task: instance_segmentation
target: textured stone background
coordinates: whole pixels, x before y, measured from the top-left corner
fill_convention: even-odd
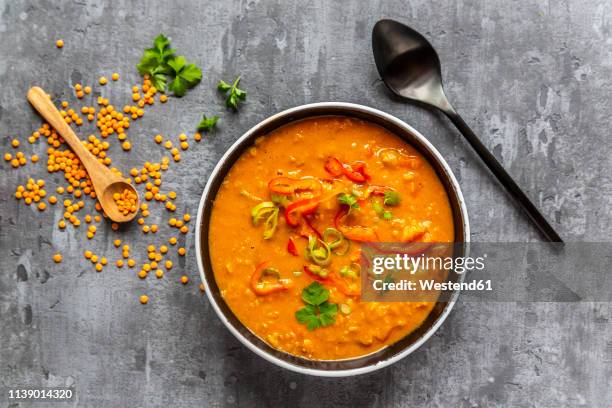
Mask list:
[[[387,16],[406,22],[426,34],[440,51],[448,95],[482,140],[492,149],[568,240],[609,241],[612,230],[612,140],[609,135],[612,86],[612,3],[600,0],[534,1],[298,1],[73,1],[69,2],[0,0],[0,146],[6,151],[13,136],[24,138],[41,122],[25,101],[26,89],[35,83],[74,102],[68,86],[76,81],[91,84],[101,75],[119,71],[123,79],[101,90],[119,107],[130,98],[129,86],[138,80],[134,65],[154,36],[162,31],[172,37],[174,47],[205,68],[203,83],[185,98],[156,106],[129,131],[135,149],[127,155],[115,145],[110,153],[117,165],[125,170],[163,152],[151,139],[156,132],[175,137],[182,132],[191,132],[201,113],[222,113],[221,129],[216,135],[183,153],[183,161],[166,174],[164,186],[178,190],[185,208],[193,213],[209,172],[222,153],[242,132],[274,112],[305,103],[319,101],[350,101],[377,107],[406,120],[426,135],[445,156],[461,182],[471,216],[473,241],[523,241],[541,238],[491,178],[450,124],[438,115],[390,99],[376,74],[370,47],[370,30],[377,19]],[[43,177],[54,187],[60,176],[47,174],[42,163],[13,170],[3,162],[0,184],[0,386],[46,386],[72,384],[78,388],[78,407],[300,406],[462,406],[612,406],[612,307],[608,304],[568,304],[460,303],[438,333],[420,350],[394,366],[371,375],[340,380],[310,378],[280,370],[252,354],[226,331],[194,284],[184,287],[175,281],[181,270],[197,280],[192,233],[186,238],[190,256],[167,279],[139,281],[132,271],[110,269],[96,275],[80,254],[87,248],[116,257],[110,242],[116,235],[105,226],[90,243],[71,228],[61,233],[54,226],[62,215],[59,207],[41,214],[11,198],[15,186],[31,176]],[[213,84],[242,72],[249,102],[235,115],[224,111]],[[155,240],[133,228],[124,235],[136,252]],[[47,145],[23,143],[25,152],[43,154]],[[137,304],[137,296],[145,291],[152,296],[148,307]],[[64,262],[56,266],[50,259],[55,250],[64,253]],[[166,212],[155,211],[151,217],[165,226]],[[67,45],[59,52],[52,43],[62,37]],[[157,236],[168,236],[165,227]]]

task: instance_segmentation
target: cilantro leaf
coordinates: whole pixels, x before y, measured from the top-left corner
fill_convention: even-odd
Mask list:
[[[185,66],[181,71],[180,75],[182,79],[184,79],[191,87],[198,83],[202,78],[202,71],[195,64],[191,63]]]
[[[333,304],[328,302],[325,302],[319,306],[307,305],[295,313],[295,316],[299,323],[305,324],[308,330],[311,331],[318,328],[328,326],[334,323],[338,308],[337,304]]]
[[[194,64],[188,63],[184,56],[175,56],[175,50],[170,48],[170,40],[161,33],[154,40],[153,47],[145,50],[140,61],[136,66],[140,74],[149,76],[154,87],[161,92],[165,92],[166,88],[172,91],[175,96],[183,96],[187,90],[195,86],[201,81],[203,71]]]
[[[311,331],[321,326],[319,319],[317,315],[317,306],[307,305],[295,313],[295,316],[299,323],[307,325],[307,329]]]
[[[170,40],[162,34],[159,34],[154,40],[154,46],[157,51],[162,52],[170,45]]]
[[[219,118],[218,116],[213,116],[209,118],[207,118],[205,114],[197,127],[197,130],[202,131],[210,131],[214,128],[215,128]]]
[[[316,306],[320,305],[326,301],[329,297],[329,291],[323,287],[320,283],[315,281],[310,284],[310,285],[303,289],[301,297],[304,302],[310,305]]]
[[[338,196],[338,202],[341,204],[347,205],[349,207],[349,211],[353,209],[358,209],[360,208],[357,197],[355,196],[356,195],[343,193]]]
[[[231,89],[231,85],[222,80],[220,80],[220,81],[218,84],[217,89],[222,92],[225,93],[229,90]]]
[[[334,323],[338,308],[337,304],[328,303],[329,295],[329,291],[323,287],[320,283],[315,281],[302,290],[302,300],[307,304],[294,314],[299,323],[306,324],[308,330],[312,331],[317,328],[328,326]]]
[[[174,70],[175,74],[177,74],[178,75],[181,70],[185,65],[186,61],[185,57],[181,55],[181,56],[176,57],[169,60],[168,61],[168,65]]]
[[[146,49],[143,54],[143,56],[137,66],[138,71],[142,75],[148,74],[152,76],[157,68],[166,64],[169,59],[173,56],[175,51],[170,48],[170,40],[162,34],[159,34],[154,40],[154,47]]]
[[[319,321],[321,326],[328,326],[334,323],[338,308],[337,304],[333,304],[328,302],[325,302],[319,306]]]
[[[183,96],[187,90],[193,87],[200,82],[202,75],[201,69],[193,64],[187,62],[185,56],[179,56],[169,60],[168,63],[169,67],[174,71],[175,78],[169,85],[169,89],[177,96]]]
[[[392,206],[396,206],[400,204],[401,202],[401,197],[399,193],[395,191],[386,191],[384,194],[384,198],[383,202],[385,205]]]
[[[238,76],[231,85],[222,80],[220,80],[217,86],[218,91],[225,94],[229,91],[229,93],[226,99],[226,107],[235,110],[233,111],[238,111],[238,104],[245,101],[247,95],[246,91],[238,88],[241,78],[241,76]]]
[[[177,76],[172,81],[168,86],[168,89],[173,92],[174,95],[180,97],[184,96],[187,90],[187,85],[184,80]]]

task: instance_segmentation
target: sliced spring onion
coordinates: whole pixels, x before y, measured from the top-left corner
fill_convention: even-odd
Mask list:
[[[262,202],[258,204],[252,208],[251,213],[252,221],[254,226],[258,226],[261,221],[268,218],[274,211],[276,208],[275,203],[267,201],[269,202]]]
[[[264,232],[263,234],[263,238],[265,239],[269,239],[273,236],[275,231],[278,224],[279,207],[275,207],[275,208],[270,216],[266,219]]]
[[[305,258],[310,261],[320,266],[324,266],[328,265],[331,261],[331,251],[329,247],[325,242],[318,238],[314,236],[309,236],[309,240],[308,245],[305,251]]]
[[[325,278],[327,277],[329,273],[328,270],[317,265],[309,265],[308,268],[308,270],[312,273],[321,277],[321,278]]]
[[[273,235],[276,229],[278,222],[279,208],[272,202],[262,202],[253,207],[251,211],[252,222],[254,226],[258,226],[261,221],[265,219],[265,227],[263,235],[264,239],[270,239]]]
[[[339,305],[340,312],[346,315],[347,315],[351,313],[351,309],[349,305],[344,303]]]
[[[344,237],[340,231],[332,227],[328,227],[323,234],[323,241],[327,244],[330,249],[333,249],[341,245]]]
[[[343,277],[350,277],[354,279],[356,279],[360,276],[361,272],[361,268],[360,264],[353,262],[350,265],[344,266],[340,269],[340,275]]]
[[[323,236],[323,240],[336,256],[337,255],[341,256],[344,255],[349,251],[350,247],[350,242],[346,239],[340,231],[333,227],[329,227],[324,231]]]
[[[271,193],[271,198],[272,202],[282,207],[287,207],[291,202],[287,197],[287,196]]]
[[[260,280],[259,278],[260,282],[262,278],[266,276],[271,276],[277,279],[280,279],[280,273],[278,269],[271,267],[266,267],[266,268],[262,270]]]
[[[255,201],[263,201],[262,199],[250,193],[246,190],[241,190],[240,194],[245,197]]]

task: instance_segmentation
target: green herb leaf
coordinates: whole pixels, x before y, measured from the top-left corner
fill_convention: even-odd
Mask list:
[[[396,206],[400,204],[401,202],[401,197],[399,193],[395,191],[386,191],[384,194],[384,198],[383,202],[385,205],[392,206]]]
[[[241,76],[238,76],[231,85],[222,80],[220,80],[216,88],[221,92],[225,94],[229,91],[226,100],[226,107],[233,109],[234,111],[238,110],[238,103],[246,100],[247,93],[243,90],[238,88],[241,78]]]
[[[165,92],[167,83],[166,75],[161,73],[156,73],[151,76],[151,80],[154,87],[161,92]]]
[[[145,50],[141,59],[137,66],[138,72],[142,75],[149,75],[154,87],[161,92],[165,92],[166,88],[172,91],[175,96],[183,96],[187,90],[193,87],[201,81],[202,75],[201,69],[195,65],[187,62],[184,56],[175,57],[175,50],[170,48],[170,40],[161,33],[154,40],[154,46]]]
[[[356,195],[343,193],[338,196],[338,202],[345,205],[349,206],[349,211],[353,209],[359,209],[360,207],[358,202],[358,198],[355,196]]]
[[[181,78],[185,80],[190,86],[190,88],[194,86],[201,81],[202,77],[202,71],[195,64],[191,63],[185,66],[182,70],[180,74]]]
[[[218,116],[213,116],[209,118],[206,117],[206,115],[203,115],[203,118],[198,125],[197,128],[200,131],[210,131],[214,128],[215,128],[219,118]]]
[[[302,290],[302,298],[307,304],[294,314],[299,323],[306,324],[307,329],[311,331],[320,327],[328,326],[334,323],[338,310],[337,304],[327,302],[329,295],[329,291],[325,289],[322,285],[315,281],[310,285]]]
[[[173,69],[176,75],[178,75],[185,65],[186,64],[186,60],[184,56],[179,56],[171,59],[167,62],[169,66]]]
[[[162,34],[159,34],[154,40],[154,47],[145,50],[141,59],[137,66],[138,71],[142,75],[148,74],[153,76],[156,69],[160,66],[164,66],[174,54],[174,50],[170,49],[170,40]]]
[[[326,302],[319,306],[319,321],[321,326],[328,326],[334,323],[338,308],[337,304]]]
[[[187,90],[187,85],[184,80],[183,80],[178,76],[172,80],[168,86],[168,90],[172,91],[174,95],[180,97],[184,96]]]
[[[310,305],[317,306],[323,303],[328,300],[329,296],[329,291],[323,287],[320,283],[315,281],[310,284],[310,285],[303,289],[301,297],[304,302]]]
[[[307,325],[307,329],[311,331],[321,326],[319,319],[317,315],[317,306],[307,305],[295,313],[295,316],[299,323]]]
[[[159,34],[154,40],[154,46],[156,50],[160,53],[163,53],[170,45],[170,40],[162,34]]]
[[[391,220],[393,217],[392,213],[389,211],[384,211],[382,214],[382,218],[386,220]]]
[[[173,81],[170,83],[169,88],[176,96],[183,96],[187,90],[193,87],[199,83],[202,77],[201,69],[196,66],[187,62],[184,56],[179,56],[169,60],[168,64],[174,72],[175,77]]]
[[[219,81],[217,88],[219,91],[224,93],[231,89],[231,85],[222,80]]]

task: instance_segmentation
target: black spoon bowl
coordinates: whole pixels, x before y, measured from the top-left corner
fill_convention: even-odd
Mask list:
[[[419,103],[425,106],[436,108],[445,114],[455,125],[483,161],[547,239],[552,242],[563,242],[561,238],[542,214],[507,172],[492,153],[484,145],[450,104],[444,92],[442,81],[440,60],[434,48],[420,33],[401,23],[386,19],[377,22],[373,28],[372,45],[376,67],[383,81],[389,90],[401,98]]]

